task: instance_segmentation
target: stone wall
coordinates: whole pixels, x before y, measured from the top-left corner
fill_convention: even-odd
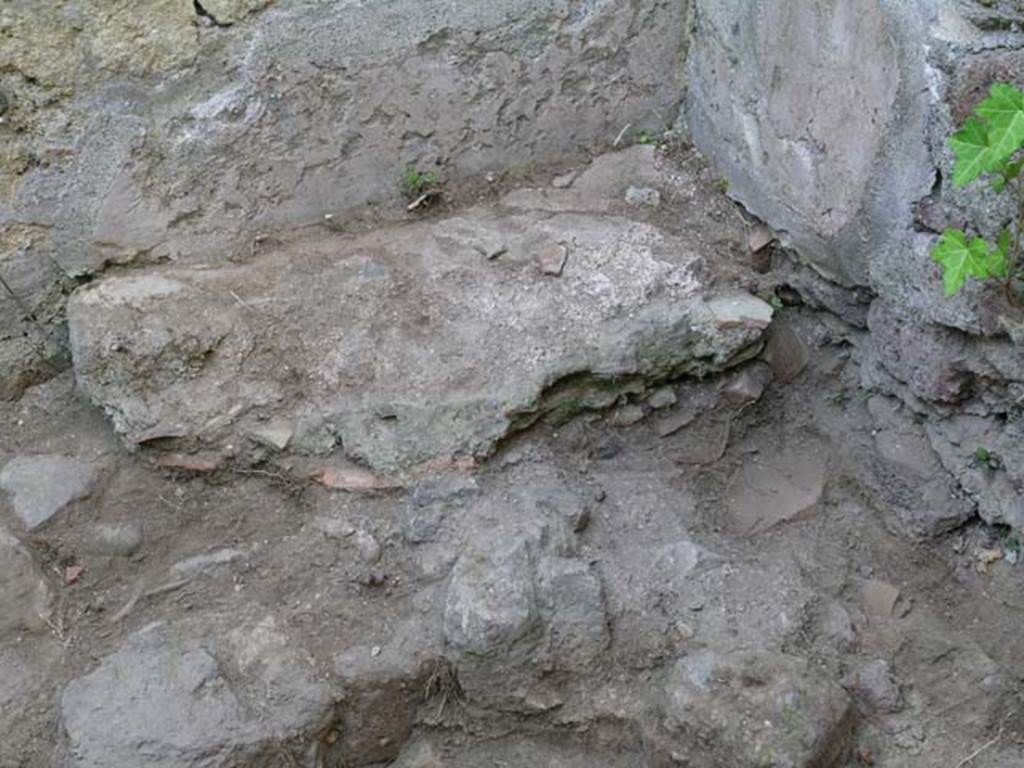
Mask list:
[[[1024,6],[1007,0],[830,0],[796,3],[785,0],[696,0],[693,50],[688,61],[690,88],[682,116],[698,145],[728,182],[731,195],[772,227],[783,244],[825,278],[873,299],[860,349],[865,390],[895,397],[919,418],[929,420],[928,437],[933,450],[986,520],[1024,527],[1024,450],[1020,450],[1024,396],[1024,311],[1007,303],[1000,285],[972,282],[953,300],[943,296],[940,270],[928,254],[943,228],[971,225],[990,237],[1011,219],[1010,205],[980,183],[965,189],[953,188],[949,136],[996,80],[1010,80],[1024,86]],[[978,467],[973,454],[979,446],[999,453],[998,471]]]
[[[110,264],[145,260],[218,261],[246,253],[256,235],[282,227],[321,219],[324,214],[396,199],[400,172],[410,161],[434,168],[448,181],[550,163],[610,144],[628,122],[636,132],[670,125],[681,98],[688,6],[684,0],[586,0],[470,0],[454,3],[447,0],[143,0],[13,0],[0,7],[0,273],[10,291],[0,285],[0,396],[16,394],[45,359],[61,364],[60,317],[65,293],[82,278]]]

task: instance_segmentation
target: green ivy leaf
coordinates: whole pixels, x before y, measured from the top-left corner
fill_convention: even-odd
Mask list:
[[[987,267],[990,276],[1005,279],[1009,273],[1009,252],[1011,248],[1012,236],[1009,229],[1003,229],[996,247],[989,252]]]
[[[985,170],[994,171],[998,169],[1018,151],[1024,143],[1024,93],[1009,83],[994,83],[990,90],[990,95],[975,108],[974,112],[986,122],[987,127],[989,151],[983,159],[985,163]]]
[[[979,236],[969,240],[963,231],[948,228],[932,251],[932,258],[943,266],[943,279],[945,295],[954,296],[964,285],[968,277],[979,279],[1005,276],[1008,268],[1008,253],[1010,246],[1010,235],[1008,231],[1004,231],[997,246],[993,247]]]
[[[989,136],[985,125],[980,121],[974,118],[969,118],[961,129],[952,135],[950,142],[956,158],[954,170],[954,185],[960,187],[964,187],[989,168],[990,160]]]

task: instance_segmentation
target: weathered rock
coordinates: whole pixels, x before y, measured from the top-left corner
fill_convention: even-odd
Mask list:
[[[646,402],[653,410],[660,410],[671,407],[678,402],[678,398],[673,388],[669,386],[656,388],[648,397]]]
[[[448,590],[445,609],[445,636],[448,645],[458,652],[481,656],[491,656],[503,653],[538,627],[537,601],[534,583],[534,567],[527,542],[520,538],[502,536],[483,547],[475,547],[463,553],[456,563]]]
[[[558,528],[558,522],[564,522],[575,534],[583,531],[589,523],[591,516],[591,505],[585,497],[575,489],[560,485],[548,485],[543,482],[535,482],[527,492],[528,503],[555,521],[553,528]]]
[[[847,323],[858,328],[867,328],[868,312],[874,295],[870,289],[862,287],[856,288],[847,288],[823,277],[813,269],[790,258],[783,258],[773,265],[778,280],[797,292],[804,303],[812,308],[829,311]]]
[[[569,254],[569,249],[565,244],[559,243],[543,246],[535,255],[534,259],[536,267],[541,274],[557,277],[561,275],[565,267]]]
[[[898,712],[902,709],[903,701],[899,686],[895,680],[888,662],[881,659],[877,659],[863,665],[856,673],[855,682],[857,694],[871,710],[885,714],[890,714]]]
[[[61,698],[63,721],[70,741],[66,765],[83,768],[206,767],[256,764],[287,751],[286,742],[311,738],[324,725],[333,705],[327,687],[314,679],[304,660],[269,619],[237,630],[220,641],[176,640],[165,625],[152,625],[130,636],[122,648],[88,674],[69,683]],[[243,675],[251,676],[243,686],[227,672],[224,658]]]
[[[964,400],[971,394],[972,378],[966,351],[966,339],[963,335],[951,330],[918,322],[905,311],[886,302],[877,301],[872,304],[868,317],[869,337],[868,350],[863,368],[865,386],[879,386],[888,391],[886,376],[894,378],[908,389],[911,396],[938,404],[955,404]]]
[[[19,517],[27,529],[32,530],[62,511],[71,503],[88,496],[92,492],[97,476],[97,468],[92,464],[61,456],[23,456],[11,460],[0,473],[0,485],[11,497],[15,514]]]
[[[728,445],[732,418],[729,412],[722,410],[702,414],[690,422],[686,422],[679,426],[685,426],[685,430],[674,437],[669,454],[675,462],[684,465],[707,465],[712,464],[722,458]],[[666,434],[665,430],[680,424],[680,420],[670,421],[671,416],[662,421],[662,434]]]
[[[724,403],[735,406],[748,405],[760,399],[773,376],[771,368],[763,364],[749,364],[735,374],[726,382],[721,391],[721,398]]]
[[[797,658],[770,652],[739,652],[719,654],[709,650],[690,654],[677,662],[666,681],[664,725],[671,738],[663,748],[673,760],[698,768],[715,768],[728,765],[769,765],[789,768],[842,765],[851,745],[855,719],[849,698],[837,684]]]
[[[46,622],[50,615],[51,591],[40,570],[29,554],[15,537],[0,527],[0,639],[17,632],[38,632],[46,629]]]
[[[294,425],[284,420],[276,420],[257,425],[252,428],[250,434],[257,441],[281,451],[287,448],[294,434]]]
[[[805,519],[816,512],[827,479],[828,449],[818,444],[810,443],[799,447],[780,450],[769,455],[752,455],[738,470],[726,492],[731,519],[728,524],[738,533],[751,534],[763,532],[786,523]]]
[[[780,321],[773,323],[769,333],[764,353],[764,358],[770,365],[776,379],[783,384],[789,383],[803,371],[810,359],[811,353],[806,343],[790,324]]]
[[[1019,421],[1004,421],[998,418],[957,414],[945,419],[932,419],[925,426],[930,444],[938,456],[944,469],[956,480],[960,487],[977,505],[979,515],[989,524],[1009,526],[1018,531],[1024,530],[1024,500],[1019,491],[1024,481],[1024,438],[1020,431],[1024,425]]]
[[[887,515],[887,520],[903,533],[914,536],[935,536],[959,526],[974,514],[974,507],[970,500],[964,497],[935,454],[923,429],[892,399],[875,395],[867,403],[875,423],[874,440],[877,452],[873,465],[860,473],[857,479],[873,493],[887,513],[895,513],[895,517]]]
[[[563,418],[586,408],[606,407],[635,384],[718,370],[752,354],[773,313],[767,304],[743,293],[705,298],[693,272],[697,260],[681,242],[651,226],[614,217],[521,213],[500,217],[480,208],[455,218],[380,231],[350,240],[327,240],[310,247],[306,268],[298,271],[284,254],[269,255],[242,266],[210,270],[173,269],[109,279],[77,292],[68,306],[71,340],[78,383],[111,417],[128,442],[138,443],[160,437],[183,437],[232,445],[269,415],[297,424],[295,444],[312,430],[326,437],[319,451],[340,442],[348,454],[376,468],[392,470],[446,457],[488,454],[502,436],[548,412]],[[539,244],[572,240],[573,253],[558,281],[537,273],[529,264]],[[483,260],[473,244],[500,231],[510,251],[498,261]]]

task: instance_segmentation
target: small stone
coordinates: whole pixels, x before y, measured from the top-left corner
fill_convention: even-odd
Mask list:
[[[59,455],[43,455],[11,459],[0,474],[0,485],[12,498],[14,511],[28,530],[33,530],[63,510],[71,503],[88,496],[94,488],[97,471],[95,465]]]
[[[371,649],[371,656],[376,658],[380,655],[382,650],[380,646],[373,646]]]
[[[577,177],[577,171],[573,171],[556,177],[552,180],[552,186],[558,189],[565,189],[571,186]]]
[[[171,570],[180,573],[197,573],[221,565],[227,564],[243,556],[243,552],[234,549],[226,548],[211,553],[194,556],[178,562],[172,566]]]
[[[366,530],[361,529],[356,532],[356,543],[359,554],[364,563],[371,565],[376,564],[380,559],[382,552],[381,546],[376,538]]]
[[[622,427],[631,426],[643,420],[645,413],[641,406],[633,404],[629,404],[618,408],[613,414],[611,418],[612,423],[616,426]]]
[[[285,450],[292,439],[294,428],[292,423],[284,420],[276,419],[264,424],[257,425],[250,430],[250,434],[254,439],[263,444],[281,451]]]
[[[728,445],[731,428],[731,416],[728,411],[720,410],[702,414],[687,426],[687,431],[674,440],[671,455],[672,460],[678,464],[703,466],[711,464],[722,458]]]
[[[884,660],[879,659],[870,662],[863,666],[856,674],[856,691],[860,698],[870,707],[876,711],[887,714],[897,713],[903,708],[903,704],[900,689],[893,676],[889,664]]]
[[[561,275],[567,262],[568,254],[568,248],[563,244],[557,243],[555,244],[550,244],[541,248],[534,257],[535,264],[538,270],[543,274],[557,277]]]
[[[768,334],[768,339],[764,354],[765,359],[771,367],[776,379],[783,384],[790,382],[802,372],[810,360],[810,350],[806,344],[794,330],[787,324],[776,322],[772,326]]]
[[[655,390],[647,397],[647,403],[653,410],[661,410],[671,407],[677,403],[678,399],[674,389],[668,385]]]
[[[736,374],[726,383],[721,392],[722,399],[727,403],[736,406],[746,405],[758,401],[762,396],[772,376],[772,370],[767,365],[754,363],[748,366]]]
[[[864,582],[861,589],[861,599],[864,609],[870,616],[883,619],[892,617],[897,603],[900,597],[900,589],[888,583],[878,580],[872,579]]]
[[[630,186],[625,193],[625,201],[629,204],[638,207],[644,206],[649,207],[658,207],[661,202],[661,196],[658,190],[648,187]]]
[[[346,520],[332,517],[320,517],[315,522],[316,527],[327,537],[337,539],[346,538],[353,535],[356,531],[355,527]]]
[[[746,294],[737,294],[732,296],[715,298],[708,302],[708,306],[716,320],[719,329],[744,328],[766,329],[770,326],[774,312],[771,306],[759,298]]]
[[[78,582],[85,570],[85,566],[82,564],[75,564],[77,565],[66,566],[64,573],[64,581],[66,585],[72,585]]]
[[[754,226],[749,235],[748,240],[748,246],[751,253],[758,253],[777,239],[774,233],[767,225],[762,223]]]
[[[680,638],[684,640],[692,640],[696,633],[694,629],[687,623],[680,620],[675,623],[675,629]]]
[[[821,446],[811,445],[803,448],[778,451],[769,456],[750,458],[736,473],[727,492],[732,527],[739,533],[760,533],[780,525],[808,518],[816,512],[825,486],[828,454]]]

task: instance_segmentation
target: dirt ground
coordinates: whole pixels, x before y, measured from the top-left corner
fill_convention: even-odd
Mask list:
[[[660,766],[639,737],[606,733],[598,701],[612,687],[655,700],[645,687],[672,659],[721,642],[749,650],[769,648],[804,660],[850,693],[857,720],[844,766],[994,768],[1024,765],[1024,713],[1020,661],[1024,656],[1024,580],[1005,532],[974,521],[932,539],[916,540],[905,533],[872,480],[877,424],[869,403],[884,396],[859,388],[860,330],[802,304],[796,292],[779,289],[780,321],[804,341],[810,357],[796,376],[709,406],[696,406],[689,421],[683,407],[736,384],[737,371],[704,382],[674,381],[662,396],[676,405],[627,402],[559,424],[541,423],[505,441],[496,455],[478,468],[427,478],[405,487],[372,494],[333,491],[305,477],[299,460],[271,455],[255,466],[231,465],[207,472],[157,467],[153,447],[130,452],[117,439],[103,414],[78,393],[71,371],[30,389],[19,401],[0,403],[0,465],[17,456],[66,453],[100,467],[93,491],[35,530],[21,531],[7,508],[2,512],[43,569],[56,597],[48,633],[2,649],[3,669],[19,669],[11,701],[0,697],[0,722],[6,723],[0,764],[25,767],[50,765],[61,731],[60,691],[119,649],[130,635],[156,622],[211,628],[266,612],[310,654],[323,680],[336,681],[340,656],[352,649],[385,647],[411,615],[435,616],[446,581],[479,509],[536,489],[569,490],[584,501],[589,519],[579,525],[573,556],[594,568],[604,586],[608,647],[599,664],[561,671],[547,682],[552,701],[532,710],[490,702],[471,674],[442,702],[429,690],[399,755],[374,764],[404,766]],[[659,597],[659,573],[651,558],[667,542],[694,541],[720,564],[670,599]],[[97,530],[141,529],[141,542],[118,553],[94,546]],[[725,277],[761,291],[783,272],[753,270],[749,254]],[[664,227],[692,233],[667,204],[652,214]],[[708,213],[750,226],[723,196]],[[797,485],[799,500],[763,498],[792,492],[772,486],[773,472]],[[420,535],[418,510],[441,510]],[[744,251],[733,236],[719,248]],[[754,510],[743,501],[752,494],[763,503]],[[494,678],[495,690],[512,683]]]

